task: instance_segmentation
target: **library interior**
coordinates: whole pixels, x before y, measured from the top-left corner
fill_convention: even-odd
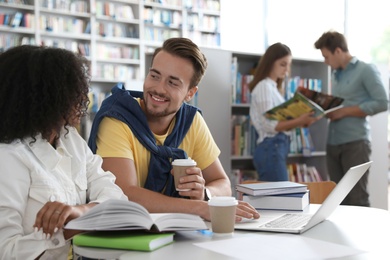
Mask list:
[[[148,72],[154,50],[160,46],[164,40],[174,37],[187,37],[198,45],[207,58],[209,67],[200,83],[198,92],[190,103],[200,108],[204,118],[221,152],[219,159],[231,182],[234,195],[238,197],[236,185],[253,181],[258,178],[252,161],[257,135],[250,121],[250,93],[247,85],[253,78],[253,73],[257,63],[269,46],[279,41],[289,46],[292,52],[291,70],[283,85],[286,100],[291,98],[299,86],[330,95],[332,87],[332,70],[324,61],[320,51],[313,44],[324,31],[335,30],[345,35],[351,54],[364,62],[375,64],[380,73],[387,95],[389,95],[390,75],[390,20],[382,17],[388,17],[390,1],[374,0],[370,1],[338,0],[315,1],[305,0],[242,0],[238,2],[227,0],[0,0],[0,53],[12,47],[25,44],[51,46],[67,49],[85,56],[91,63],[91,74],[88,114],[82,121],[78,130],[84,139],[88,140],[93,118],[105,98],[110,95],[111,88],[119,82],[124,83],[126,89],[142,91],[143,83]],[[291,144],[287,160],[290,181],[303,183],[330,181],[326,163],[326,142],[328,121],[325,117],[308,127],[296,128],[291,131]],[[372,163],[368,180],[368,188],[371,208],[390,210],[390,114],[385,111],[368,118],[371,135]],[[209,256],[221,259],[218,252]],[[194,256],[201,256],[203,251],[199,249]],[[146,257],[141,255],[129,255],[128,260],[132,257]],[[190,244],[184,247],[191,250]],[[170,255],[168,251],[161,256]]]

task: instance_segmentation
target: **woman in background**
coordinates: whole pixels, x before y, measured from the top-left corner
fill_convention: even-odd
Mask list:
[[[282,104],[285,100],[282,94],[283,90],[283,82],[288,74],[290,69],[292,59],[292,55],[289,47],[281,43],[275,43],[269,47],[259,61],[254,74],[254,79],[250,82],[249,87],[251,94],[250,117],[258,135],[253,161],[259,176],[259,180],[264,181],[288,181],[287,158],[290,147],[290,135],[288,131],[294,128],[299,127],[308,126],[317,120],[311,113],[307,113],[295,119],[283,121],[270,120],[265,117],[264,113],[278,105]]]
[[[79,231],[63,229],[64,224],[82,215],[95,205],[108,199],[127,199],[119,187],[114,184],[115,179],[114,175],[101,169],[101,158],[93,154],[74,127],[85,113],[88,103],[88,61],[67,50],[24,45],[10,49],[0,55],[0,117],[2,121],[0,125],[0,238],[0,259],[67,259],[71,237]]]

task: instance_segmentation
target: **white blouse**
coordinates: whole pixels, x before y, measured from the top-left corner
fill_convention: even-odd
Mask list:
[[[251,121],[257,132],[259,136],[257,140],[257,145],[261,142],[267,137],[273,137],[278,133],[275,128],[279,121],[274,120],[270,120],[265,117],[264,114],[267,111],[278,105],[282,104],[285,100],[278,90],[276,82],[269,78],[265,78],[257,84],[251,93],[250,115]],[[286,134],[290,134],[287,131]]]
[[[127,199],[120,188],[114,184],[116,178],[112,173],[101,170],[102,158],[93,154],[85,142],[74,128],[69,128],[69,133],[63,130],[55,148],[38,134],[36,142],[32,143],[33,139],[18,140],[10,144],[0,143],[0,191],[0,259],[34,259],[44,252],[40,259],[66,259],[69,251],[70,241],[65,241],[62,230],[60,230],[49,239],[42,238],[42,229],[34,234],[33,225],[35,221],[37,212],[50,200],[55,200],[71,205],[84,204],[88,202],[101,202],[111,198],[118,199]]]

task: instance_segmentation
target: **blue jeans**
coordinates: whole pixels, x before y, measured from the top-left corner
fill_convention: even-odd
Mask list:
[[[254,166],[258,173],[260,181],[288,181],[287,161],[287,157],[290,149],[290,137],[283,133],[279,133],[273,137],[267,137],[256,147],[253,159]]]

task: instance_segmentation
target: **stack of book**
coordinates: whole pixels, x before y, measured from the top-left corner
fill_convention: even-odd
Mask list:
[[[272,182],[241,184],[236,185],[236,191],[243,193],[243,200],[249,203],[257,209],[286,210],[303,210],[309,203],[309,192],[307,189],[307,185],[288,181],[281,181],[277,182]]]

